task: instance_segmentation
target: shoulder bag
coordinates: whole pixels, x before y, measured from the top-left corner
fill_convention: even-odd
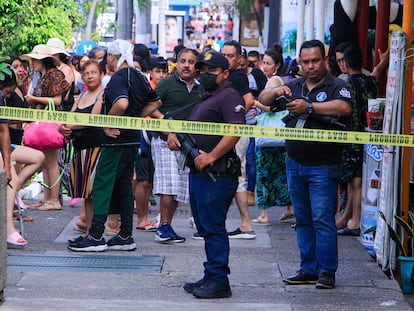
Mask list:
[[[257,118],[257,126],[264,126],[271,127],[284,128],[285,124],[282,119],[290,113],[286,110],[285,110],[274,113],[266,112],[262,112]],[[285,140],[277,138],[266,138],[258,137],[254,140],[257,147],[283,147],[285,144]]]
[[[61,149],[64,145],[64,136],[58,131],[59,125],[58,123],[38,122],[32,122],[26,126],[23,136],[23,144],[26,146],[43,151],[43,150],[54,149]],[[55,111],[55,107],[53,99],[49,97],[49,103],[45,110]]]

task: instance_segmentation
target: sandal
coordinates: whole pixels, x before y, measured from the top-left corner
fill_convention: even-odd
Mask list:
[[[33,218],[28,216],[22,216],[22,220],[25,222],[32,222],[33,220]],[[20,221],[20,216],[18,212],[14,212],[13,215],[13,220],[17,220]]]
[[[286,213],[283,213],[279,219],[279,221],[285,221],[291,219],[295,217],[293,213],[289,212],[284,212]]]
[[[112,228],[108,226],[106,226],[104,234],[108,236],[115,236],[119,234],[120,230],[120,228]]]
[[[37,209],[45,203],[44,201],[39,201],[39,202],[29,205],[26,206],[26,208],[31,209],[37,210],[35,209]]]
[[[267,225],[265,226],[271,225],[270,221],[266,221],[260,216],[256,217],[258,218],[252,220],[252,223],[254,224],[263,225]]]
[[[135,229],[151,232],[153,232],[157,230],[156,224],[155,223],[151,221],[146,221],[148,222],[143,223],[143,225],[135,227],[137,228]]]
[[[73,228],[74,231],[81,233],[86,233],[87,229],[86,227],[82,227],[76,224],[75,224]]]
[[[44,202],[41,206],[37,207],[36,210],[43,211],[60,210],[62,209],[62,207],[59,201],[55,200],[51,200]]]
[[[27,209],[28,207],[18,195],[15,200],[15,204],[17,208],[17,206],[20,207],[22,209]]]
[[[73,207],[74,207],[79,204],[82,203],[83,199],[82,201],[82,198],[72,198],[72,200],[70,202],[70,206]]]
[[[7,237],[7,247],[12,247],[10,248],[17,247],[21,247],[25,246],[28,242],[24,239],[18,231],[16,231],[14,232],[8,236]]]

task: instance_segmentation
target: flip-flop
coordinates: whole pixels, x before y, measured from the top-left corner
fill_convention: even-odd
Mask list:
[[[35,209],[39,211],[49,211],[58,210],[62,210],[62,207],[59,201],[49,200],[51,201],[45,201],[43,204],[36,208]]]
[[[23,216],[22,218],[23,222],[32,222],[33,220],[33,218],[28,216]],[[20,220],[20,216],[18,212],[14,212],[13,215],[13,220],[21,221]]]
[[[7,246],[10,247],[22,247],[28,244],[28,242],[23,238],[19,232],[16,231],[14,232],[8,236],[7,237]],[[21,241],[23,240],[24,242]]]
[[[146,222],[143,226],[137,226],[136,229],[150,232],[153,232],[157,230],[156,224],[154,222],[150,221]]]
[[[252,220],[252,222],[253,224],[262,225],[268,226],[271,225],[270,221],[266,221],[261,217],[260,216],[258,217],[257,218]]]
[[[108,236],[115,236],[119,234],[120,230],[121,229],[117,228],[115,229],[107,226],[105,229],[105,230],[104,234]]]
[[[75,224],[73,227],[73,230],[77,232],[84,233],[87,231],[87,228],[83,227],[78,226],[80,225]]]
[[[291,219],[295,217],[293,213],[292,213],[287,212],[283,213],[279,219],[279,221],[285,221]]]
[[[345,228],[337,231],[337,235],[341,235],[356,236],[360,236],[360,228],[354,229]]]
[[[72,207],[74,207],[79,204],[82,203],[82,198],[72,198],[72,200],[71,200],[69,205]]]
[[[22,209],[27,209],[28,207],[23,201],[20,197],[17,196],[15,200],[15,204],[19,206]]]
[[[30,205],[26,205],[26,208],[30,209],[34,209],[35,210],[41,206],[45,203],[44,201],[40,201],[38,202]]]

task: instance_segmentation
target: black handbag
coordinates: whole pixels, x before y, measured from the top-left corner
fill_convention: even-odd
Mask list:
[[[72,131],[71,138],[72,139],[75,150],[80,150],[98,147],[100,147],[102,143],[103,139],[103,131],[101,128],[97,128],[91,127],[92,128],[77,129]]]

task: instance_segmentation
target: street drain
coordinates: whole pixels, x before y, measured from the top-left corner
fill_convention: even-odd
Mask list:
[[[7,258],[8,272],[98,272],[121,273],[133,273],[156,274],[160,274],[164,261],[164,257],[155,255],[131,256],[94,255],[81,255],[49,254],[9,254]]]

